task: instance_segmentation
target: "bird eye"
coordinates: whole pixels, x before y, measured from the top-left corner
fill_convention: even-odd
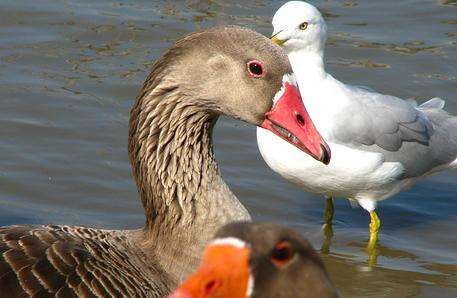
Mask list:
[[[278,267],[281,267],[288,263],[292,258],[294,256],[294,252],[291,245],[288,241],[282,241],[275,245],[275,246],[271,254],[270,260]]]
[[[304,22],[300,24],[299,27],[300,30],[304,30],[307,29],[308,25],[308,23],[306,22]]]
[[[247,63],[247,65],[248,71],[250,76],[255,77],[262,77],[265,75],[265,71],[262,62],[261,62],[257,60],[252,60]]]

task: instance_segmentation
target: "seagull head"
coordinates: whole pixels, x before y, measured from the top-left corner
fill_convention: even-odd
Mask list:
[[[325,44],[327,32],[325,21],[318,9],[312,5],[301,1],[290,1],[281,6],[275,14],[273,18],[272,23],[274,28],[272,36],[272,41],[276,44],[283,47],[285,51],[289,54],[296,51],[307,51],[319,53],[323,52]]]

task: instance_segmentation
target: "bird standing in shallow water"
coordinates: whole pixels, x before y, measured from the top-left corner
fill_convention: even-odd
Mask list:
[[[48,225],[38,226],[9,226],[0,228],[0,295],[11,297],[27,296],[38,297],[163,297],[198,266],[202,249],[220,227],[229,222],[250,219],[249,213],[230,190],[220,175],[212,145],[212,130],[219,116],[224,114],[251,124],[262,126],[321,160],[324,155],[325,144],[311,122],[299,95],[286,55],[263,36],[245,28],[231,26],[214,28],[194,33],[178,41],[155,63],[138,96],[131,111],[129,130],[129,154],[133,174],[145,212],[145,226],[134,230],[107,230],[84,227]],[[298,115],[303,123],[297,121]]]
[[[324,53],[327,31],[325,22],[320,12],[312,5],[299,1],[286,2],[275,14],[272,23],[274,28],[272,40],[286,51],[297,79],[302,98],[316,127],[329,144],[332,154],[332,160],[328,166],[321,165],[261,128],[257,129],[258,146],[264,159],[273,170],[310,192],[327,196],[325,218],[326,232],[331,235],[331,223],[333,216],[333,197],[344,197],[356,202],[370,214],[370,238],[368,244],[368,250],[375,260],[375,248],[380,227],[380,221],[375,211],[377,202],[390,197],[411,185],[423,177],[441,170],[457,168],[457,118],[443,110],[444,101],[438,98],[432,99],[419,106],[412,102],[366,89],[342,83],[326,72],[324,62]]]
[[[311,298],[315,297],[326,298],[337,298],[338,294],[329,278],[323,263],[314,249],[301,235],[291,229],[267,223],[245,223],[241,222],[227,225],[220,230],[206,248],[199,269],[168,298]]]

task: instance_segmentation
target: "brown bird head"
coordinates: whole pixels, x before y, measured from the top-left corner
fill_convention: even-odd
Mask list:
[[[267,38],[248,29],[234,26],[230,27],[219,27],[192,34],[175,43],[159,62],[155,66],[156,72],[161,73],[168,83],[161,82],[161,78],[152,80],[165,86],[179,86],[179,93],[194,102],[190,103],[217,115],[224,114],[267,129],[322,162],[328,163],[330,159],[330,150],[316,129],[304,106],[287,57],[283,51],[277,47]]]
[[[222,228],[217,234],[215,238],[206,248],[200,268],[168,298],[233,298],[260,297],[264,298],[291,297],[297,298],[304,297],[338,297],[338,293],[330,281],[323,263],[311,245],[299,234],[291,229],[272,224],[260,223],[233,223]]]

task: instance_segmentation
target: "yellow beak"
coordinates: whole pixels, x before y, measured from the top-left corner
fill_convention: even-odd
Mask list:
[[[277,38],[277,36],[273,36],[271,39],[273,43],[279,46],[281,46],[288,40],[282,40]]]

